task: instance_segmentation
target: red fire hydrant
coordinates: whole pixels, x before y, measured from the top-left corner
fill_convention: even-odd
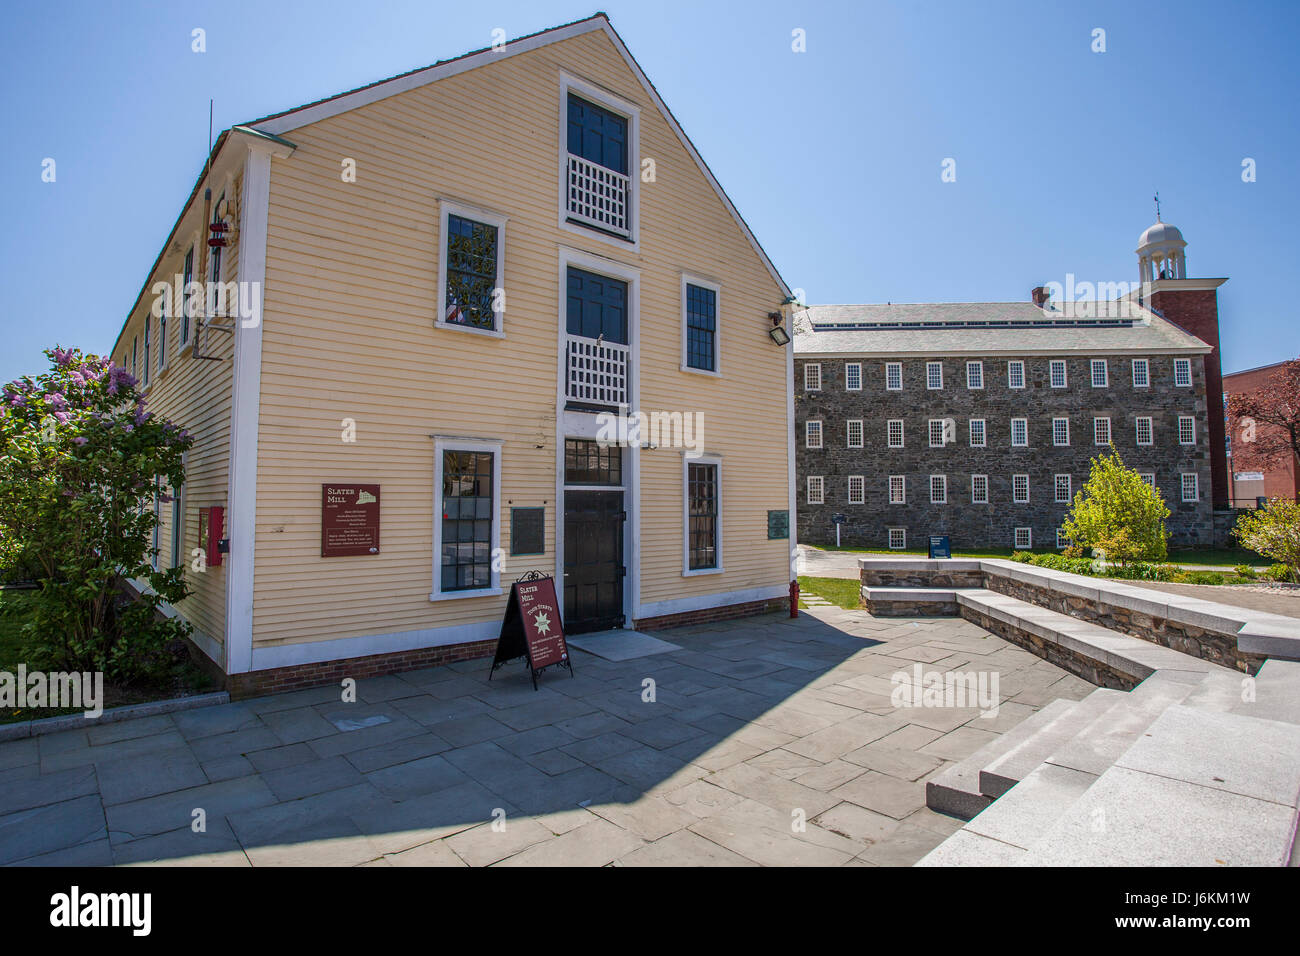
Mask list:
[[[790,618],[798,618],[798,606],[800,589],[797,579],[792,579],[789,588],[789,602]]]

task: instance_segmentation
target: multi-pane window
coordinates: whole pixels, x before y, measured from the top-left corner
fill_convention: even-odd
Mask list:
[[[167,331],[167,320],[170,307],[161,309],[161,313],[159,317],[158,332],[157,364],[159,373],[166,368]]]
[[[182,348],[189,342],[189,323],[190,319],[189,302],[189,288],[194,276],[194,260],[195,250],[192,245],[184,259],[183,273],[182,296],[180,311],[180,317],[181,323],[179,333],[179,341]]]
[[[1008,387],[1012,389],[1023,389],[1025,386],[1025,363],[1020,360],[1008,361]]]
[[[863,420],[848,420],[846,424],[847,436],[847,447],[852,448],[864,448],[864,424]]]
[[[1106,445],[1110,444],[1111,438],[1111,421],[1109,417],[1096,417],[1093,419],[1094,429],[1094,445]]]
[[[446,219],[446,285],[443,306],[443,321],[448,324],[495,331],[497,327],[494,305],[499,301],[497,293],[498,281],[499,227],[454,213],[448,213]]]
[[[171,519],[171,568],[180,567],[183,562],[182,546],[183,542],[182,535],[182,522],[183,518],[182,501],[182,489],[175,489],[173,493]]]
[[[1199,486],[1198,475],[1195,473],[1183,473],[1181,476],[1181,496],[1183,502],[1194,502],[1199,500]]]
[[[1063,549],[1069,546],[1070,540],[1065,535],[1064,531],[1060,529],[1056,529],[1056,545],[1057,549]]]
[[[904,420],[888,420],[887,425],[887,443],[889,448],[899,448],[904,447]]]
[[[1019,550],[1031,549],[1032,545],[1032,529],[1028,527],[1018,527],[1014,529],[1014,547]]]
[[[810,449],[818,449],[823,446],[822,437],[822,422],[818,420],[810,420],[806,422],[806,447]]]
[[[1026,474],[1017,474],[1013,476],[1013,503],[1028,503],[1029,499],[1029,476]]]
[[[927,362],[926,368],[927,384],[927,388],[933,390],[942,389],[943,385],[943,369],[942,362]]]
[[[1149,386],[1149,361],[1146,359],[1133,359],[1132,364],[1132,377],[1134,387],[1145,388]]]
[[[1056,446],[1067,446],[1070,444],[1069,435],[1069,422],[1068,418],[1053,418],[1052,422],[1053,444]]]
[[[947,503],[946,485],[946,475],[930,475],[930,500],[932,504],[943,504]]]
[[[143,362],[143,385],[148,386],[150,382],[150,364],[151,342],[151,315],[146,315],[144,321],[144,339]]]
[[[1027,419],[1019,418],[1013,418],[1011,421],[1011,443],[1013,447],[1023,447],[1028,445],[1027,423]]]
[[[205,298],[207,314],[224,314],[225,310],[222,301],[224,297],[224,289],[220,288],[223,246],[218,245],[210,247],[209,257],[211,261],[209,279],[210,283]],[[221,222],[219,212],[224,206],[225,196],[223,192],[213,209],[211,222],[215,224]]]
[[[1190,387],[1192,384],[1191,365],[1191,359],[1174,359],[1174,385],[1180,387]]]
[[[824,480],[823,476],[808,476],[807,481],[807,503],[820,505],[824,503]]]
[[[1063,388],[1067,387],[1067,366],[1065,360],[1054,360],[1050,362],[1050,386],[1053,388]]]
[[[821,390],[821,367],[820,363],[807,363],[804,367],[804,387],[806,391]]]
[[[1154,490],[1156,487],[1155,473],[1140,473],[1141,480]]]
[[[622,449],[618,445],[585,439],[565,439],[565,473],[564,480],[566,485],[589,485],[622,486]]]
[[[688,500],[689,570],[711,569],[718,567],[719,508],[718,465],[714,463],[688,463]]]
[[[988,504],[988,480],[987,475],[973,474],[971,477],[971,499],[973,504]]]
[[[966,367],[967,385],[968,389],[981,389],[984,387],[983,380],[983,367],[982,362],[978,361],[966,362]]]
[[[969,443],[971,447],[986,447],[986,423],[984,419],[971,419],[969,422]]]
[[[1071,475],[1065,474],[1056,474],[1054,478],[1055,501],[1059,503],[1064,502],[1070,502],[1072,495],[1072,479]]]
[[[1137,417],[1135,421],[1136,441],[1137,445],[1153,445],[1153,421],[1151,417]]]
[[[1179,444],[1183,445],[1195,445],[1195,420],[1193,416],[1179,416],[1178,421]]]
[[[901,390],[903,386],[902,383],[902,367],[901,363],[895,362],[886,363],[885,369],[886,371],[886,386],[887,390]]]
[[[848,481],[848,504],[865,504],[865,476],[849,476]]]
[[[686,282],[685,291],[686,352],[685,360],[688,368],[713,372],[717,370],[717,293],[715,289]]]
[[[902,528],[888,528],[888,545],[890,549],[900,550],[906,548],[906,529]]]
[[[849,391],[857,391],[862,389],[862,368],[861,363],[846,363],[845,368],[845,388]]]
[[[928,435],[930,447],[941,447],[945,446],[944,420],[940,419],[931,419],[928,423]]]
[[[906,500],[906,480],[904,476],[898,475],[889,476],[889,500],[890,504],[905,504]]]
[[[492,530],[494,510],[493,468],[494,452],[447,450],[443,452],[442,476],[441,591],[446,592],[490,587],[492,564]]]
[[[1108,367],[1107,360],[1102,359],[1090,361],[1091,377],[1091,382],[1093,387],[1103,388],[1108,386]]]

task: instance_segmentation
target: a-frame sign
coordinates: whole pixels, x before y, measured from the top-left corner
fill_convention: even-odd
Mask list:
[[[549,666],[565,666],[573,677],[572,661],[568,653],[553,578],[531,570],[513,584],[505,613],[489,678],[506,662],[524,657],[537,690],[537,675]]]

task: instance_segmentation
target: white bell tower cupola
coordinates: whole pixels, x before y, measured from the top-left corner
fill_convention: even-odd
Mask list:
[[[1139,258],[1140,280],[1144,285],[1162,279],[1183,279],[1187,277],[1184,250],[1187,244],[1178,228],[1160,221],[1159,206],[1157,199],[1157,222],[1142,232],[1136,252]]]

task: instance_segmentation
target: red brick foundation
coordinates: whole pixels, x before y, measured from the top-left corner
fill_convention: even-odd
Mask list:
[[[787,597],[782,597],[763,600],[715,607],[649,618],[634,620],[633,627],[637,630],[659,630],[711,622],[779,611],[788,611],[789,601]]]
[[[302,664],[226,676],[226,688],[233,699],[285,692],[329,684],[337,684],[346,678],[360,679],[397,673],[493,656],[497,641],[488,640],[314,663]]]

